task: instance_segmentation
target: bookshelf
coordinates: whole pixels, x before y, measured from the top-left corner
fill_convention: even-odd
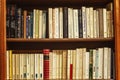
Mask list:
[[[120,19],[119,21],[120,16],[119,11],[120,13],[120,1],[118,0],[72,0],[74,1],[68,0],[35,0],[37,1],[31,0],[0,0],[0,80],[6,80],[6,60],[5,53],[6,55],[6,50],[10,50],[12,49],[16,50],[19,49],[26,50],[37,49],[35,50],[48,48],[51,49],[73,49],[77,47],[85,47],[89,48],[100,47],[108,46],[107,47],[115,48],[115,52],[116,72],[116,80],[119,80],[120,78],[120,68],[119,70],[120,64],[120,48],[120,36],[119,38],[120,30]],[[104,6],[109,2],[113,2],[114,4],[114,29],[115,37],[111,38],[91,38],[87,39],[85,38],[81,38],[75,39],[77,38],[69,39],[68,38],[62,39],[48,39],[50,38],[42,39],[34,39],[14,38],[6,38],[6,5],[9,4],[14,4],[18,5],[18,6],[28,10],[31,9],[37,8],[40,9],[46,9],[49,7],[58,7],[60,6],[65,7],[63,6],[72,7],[76,7],[74,8],[80,7],[83,5],[89,6],[93,6],[98,7]],[[52,47],[50,46],[51,44],[52,46]],[[35,45],[36,47],[36,48],[34,47]]]

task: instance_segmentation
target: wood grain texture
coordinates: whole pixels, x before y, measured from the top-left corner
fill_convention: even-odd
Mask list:
[[[6,60],[5,56],[6,48],[6,0],[0,0],[0,80],[6,80]]]
[[[120,0],[114,0],[114,20],[115,34],[115,54],[116,68],[116,80],[120,80]]]

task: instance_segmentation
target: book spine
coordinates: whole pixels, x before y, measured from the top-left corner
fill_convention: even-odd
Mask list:
[[[91,48],[89,56],[89,79],[92,80],[93,78],[93,50]]]
[[[68,38],[68,9],[69,8],[65,7],[63,9],[63,38]]]
[[[7,71],[6,69],[7,72],[6,79],[9,79],[9,74],[10,66],[9,68],[10,63],[10,61],[9,63],[10,57],[9,50],[7,50],[6,55],[6,59]]]
[[[43,68],[44,70],[43,63],[43,54],[40,54],[40,79],[43,79],[43,75],[44,77],[43,72]]]
[[[44,79],[46,79],[44,80],[49,79],[49,54],[50,50],[49,49],[45,49],[43,50],[44,58]]]
[[[12,54],[12,50],[10,50],[9,53],[9,79],[13,79],[13,72],[12,67],[13,67]]]
[[[35,79],[35,54],[31,53],[30,55],[31,59],[31,63],[30,66],[31,64],[30,70],[31,76],[30,74],[30,79]]]
[[[59,23],[60,21],[59,25],[60,27],[59,34],[59,38],[63,38],[63,8],[61,6],[59,9]]]

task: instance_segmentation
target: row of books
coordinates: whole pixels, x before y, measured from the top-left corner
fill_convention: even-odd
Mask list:
[[[52,50],[46,49],[42,51],[38,51],[34,50],[33,51],[17,50],[18,51],[12,50],[8,50],[6,54],[7,68],[7,79],[32,79],[30,80],[35,79],[45,80],[49,79],[54,80],[52,79],[59,80],[57,79],[64,80],[72,80],[72,79],[76,80],[89,79],[89,80],[96,79],[104,79],[108,80],[115,79],[115,69],[114,54],[113,50],[110,49],[112,48],[105,47],[103,48],[90,49],[84,48],[78,48],[74,50]]]
[[[48,10],[44,10],[34,9],[31,11],[26,10],[22,10],[22,8],[17,8],[16,5],[8,5],[7,8],[7,37],[10,38],[105,38],[112,37],[114,36],[113,27],[113,5],[114,4],[110,3],[106,6],[108,7],[101,8],[87,7],[83,6],[80,8],[63,7],[48,8]]]

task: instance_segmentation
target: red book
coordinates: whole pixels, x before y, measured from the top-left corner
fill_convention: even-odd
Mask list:
[[[70,80],[72,80],[73,72],[73,64],[70,64]]]
[[[50,50],[49,49],[45,49],[43,50],[44,58],[44,80],[48,80],[49,78],[49,54]]]

